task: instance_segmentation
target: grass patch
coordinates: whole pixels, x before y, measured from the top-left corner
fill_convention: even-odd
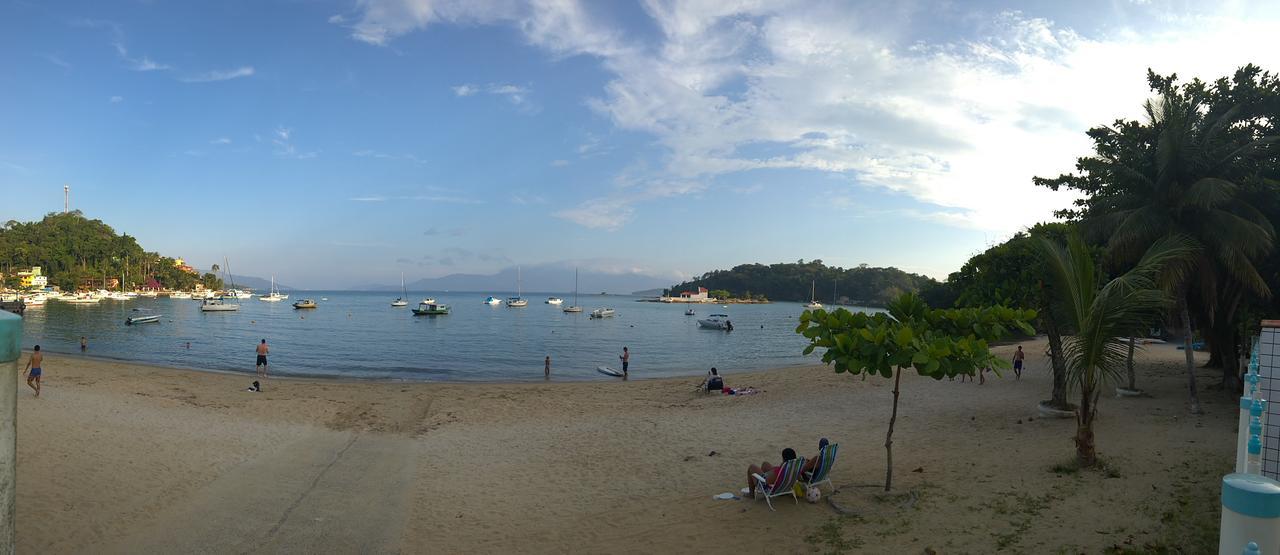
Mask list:
[[[805,542],[827,554],[834,555],[844,554],[862,547],[863,541],[857,537],[846,539],[843,533],[844,524],[848,521],[858,521],[857,517],[833,517],[805,538]]]

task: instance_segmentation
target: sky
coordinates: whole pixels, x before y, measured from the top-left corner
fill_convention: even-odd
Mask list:
[[[889,266],[943,278],[975,254],[1067,206],[1073,197],[1033,186],[1031,178],[1071,171],[1076,158],[1089,152],[1087,128],[1141,115],[1146,70],[1214,80],[1249,62],[1280,71],[1280,4],[1273,2],[961,2],[735,1],[403,0],[168,2],[132,1],[41,2],[0,0],[0,220],[33,220],[63,208],[63,184],[71,186],[71,207],[136,237],[144,247],[206,268],[227,258],[238,274],[268,276],[299,287],[337,288],[508,268],[554,264],[612,273],[643,273],[672,281],[743,263],[823,259],[827,264]]]

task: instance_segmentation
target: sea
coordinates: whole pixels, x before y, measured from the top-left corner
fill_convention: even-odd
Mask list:
[[[88,338],[87,356],[194,369],[253,373],[257,343],[265,338],[270,348],[270,370],[273,375],[415,381],[542,381],[544,357],[551,358],[553,380],[615,380],[596,371],[598,366],[620,367],[619,354],[629,348],[631,378],[704,375],[711,366],[729,372],[821,363],[818,355],[803,356],[806,340],[794,331],[804,307],[798,303],[739,305],[653,303],[634,296],[594,295],[579,297],[584,313],[572,314],[544,302],[551,294],[565,299],[565,307],[574,303],[572,294],[525,293],[530,305],[522,309],[483,304],[488,295],[505,299],[510,293],[410,292],[410,307],[390,307],[398,293],[338,291],[292,291],[287,301],[276,303],[241,298],[236,312],[200,312],[200,301],[159,297],[76,305],[53,300],[40,307],[29,307],[24,315],[23,348],[38,345],[51,354],[47,366],[56,374],[57,354],[80,356],[80,336]],[[415,316],[409,309],[426,296],[451,306],[451,315]],[[695,320],[715,313],[728,315],[735,329],[731,332],[700,328]],[[126,317],[161,314],[160,322],[125,326]],[[615,317],[590,320],[587,312],[598,307],[615,308]],[[305,297],[317,301],[317,309],[294,309],[290,304]],[[691,306],[696,316],[683,314]]]

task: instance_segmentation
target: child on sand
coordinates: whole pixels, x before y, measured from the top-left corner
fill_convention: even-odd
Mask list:
[[[39,345],[35,345],[32,354],[29,359],[23,373],[27,378],[27,385],[33,389],[35,393],[35,397],[39,397],[41,389],[42,367],[43,355]]]

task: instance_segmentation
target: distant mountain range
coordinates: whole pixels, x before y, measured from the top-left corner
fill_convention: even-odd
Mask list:
[[[257,292],[267,293],[271,285],[271,280],[252,276],[233,275],[234,284],[239,288],[251,289]],[[277,281],[275,284],[276,288],[282,291],[297,291],[297,288],[283,284]],[[227,281],[226,285],[230,287],[231,283]]]
[[[505,293],[517,290],[517,268],[511,267],[490,275],[470,274],[453,274],[436,278],[422,279],[405,284],[407,289],[418,291],[444,291]],[[596,271],[579,270],[579,292],[584,295],[606,292],[612,294],[651,293],[656,287],[657,294],[661,294],[661,288],[669,283],[670,279],[638,273],[612,273]],[[548,265],[544,266],[526,266],[521,269],[522,291],[529,292],[572,293],[574,285],[574,268]],[[400,289],[399,284],[377,284],[354,288],[359,290],[382,291],[395,291]]]

